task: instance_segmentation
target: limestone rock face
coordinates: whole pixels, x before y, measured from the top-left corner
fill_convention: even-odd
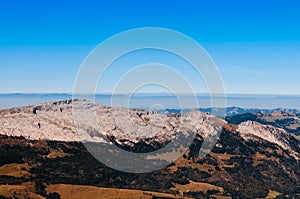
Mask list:
[[[78,141],[101,142],[108,142],[107,137],[113,137],[116,142],[130,145],[134,145],[142,140],[146,143],[157,142],[163,143],[168,142],[174,138],[178,132],[185,133],[196,133],[203,138],[216,135],[221,132],[224,126],[229,126],[225,121],[214,116],[208,113],[199,112],[194,110],[184,114],[163,114],[141,110],[135,110],[131,109],[110,107],[91,103],[85,100],[64,100],[66,101],[49,102],[36,105],[5,110],[0,111],[0,134],[11,136],[22,136],[28,139],[35,140],[43,139],[61,141]],[[285,130],[253,122],[249,121],[240,124],[235,128],[229,131],[240,134],[243,139],[256,141],[263,140],[273,143],[289,151],[295,158],[299,159],[299,154],[289,146],[290,135]],[[77,122],[74,122],[74,117],[76,117]]]
[[[116,108],[100,105],[93,104],[85,100],[64,100],[66,101],[49,102],[32,106],[8,109],[0,112],[0,126],[1,124],[0,134],[15,136],[23,136],[28,139],[43,139],[63,141],[100,141],[95,138],[108,135],[121,139],[128,139],[134,142],[144,138],[159,138],[163,141],[172,139],[174,135],[180,131],[185,132],[196,132],[204,136],[216,134],[216,130],[214,124],[216,121],[221,127],[225,122],[207,113],[203,113],[198,111],[192,111],[183,115],[175,114],[161,114],[144,110],[135,110],[123,108]],[[76,114],[77,122],[74,122],[74,117],[73,113]]]
[[[247,140],[257,141],[264,140],[278,145],[284,149],[288,151],[297,159],[299,159],[300,157],[298,153],[294,151],[293,150],[290,145],[289,141],[292,136],[289,134],[283,129],[278,128],[268,125],[263,125],[259,123],[252,121],[246,121],[248,122],[244,122],[239,125],[237,130],[244,139]],[[298,148],[300,148],[299,144],[298,143]]]

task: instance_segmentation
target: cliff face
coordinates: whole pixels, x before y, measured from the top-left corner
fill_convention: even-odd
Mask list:
[[[51,140],[74,141],[79,141],[79,138],[76,132],[72,118],[72,103],[69,99],[68,101],[54,102],[55,103],[50,102],[33,106],[15,108],[4,110],[0,112],[0,122],[1,128],[0,133],[4,135],[15,136],[22,136],[28,139],[34,140],[43,139]]]
[[[216,133],[212,123],[219,122],[220,126],[225,122],[209,114],[196,111],[192,111],[181,116],[178,114],[160,114],[142,110],[131,110],[123,108],[114,108],[100,105],[96,105],[83,100],[67,100],[58,102],[50,102],[33,106],[9,109],[0,112],[0,123],[1,127],[0,134],[15,136],[23,136],[29,139],[42,139],[62,141],[101,141],[101,136],[113,136],[120,139],[127,139],[132,142],[137,142],[141,139],[146,138],[153,138],[160,139],[161,143],[172,139],[174,135],[180,131],[188,131],[197,132],[203,136],[207,136]],[[82,121],[77,124],[80,132],[78,133],[74,123],[72,112],[72,108],[74,108]],[[93,112],[94,110],[96,114],[96,121],[91,118],[86,118],[84,112]],[[81,130],[86,131],[80,134]],[[96,129],[97,125],[101,128]]]

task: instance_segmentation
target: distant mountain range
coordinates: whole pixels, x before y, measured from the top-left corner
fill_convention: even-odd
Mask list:
[[[82,100],[64,100],[5,110],[0,111],[0,198],[72,198],[76,197],[87,198],[93,193],[111,193],[105,198],[117,198],[123,194],[123,198],[131,198],[137,195],[146,198],[214,198],[220,199],[239,198],[300,198],[300,142],[292,134],[281,128],[284,122],[294,118],[293,122],[297,121],[299,113],[294,110],[276,110],[242,109],[234,107],[228,109],[226,121],[207,113],[209,109],[200,111],[192,110],[181,115],[175,110],[166,110],[172,114],[151,113],[146,110],[131,110],[98,105]],[[118,147],[130,152],[141,153],[158,150],[165,146],[177,136],[189,136],[189,131],[196,134],[192,143],[181,157],[174,162],[169,162],[168,158],[177,151],[171,151],[161,155],[153,157],[149,163],[155,165],[166,161],[169,166],[152,172],[137,174],[123,172],[112,169],[99,162],[90,154],[82,143],[101,143],[101,150],[106,150],[105,146],[111,145],[107,139],[114,143]],[[72,109],[82,107],[89,110],[95,110],[98,123],[104,131],[100,132],[93,128],[94,124],[80,126],[81,131],[77,133],[73,121]],[[208,155],[203,158],[198,157],[199,152],[204,140],[213,136],[215,129],[220,127],[222,132],[216,144]],[[294,128],[294,124],[286,122],[288,130]],[[124,157],[120,157],[119,161],[124,162]],[[260,124],[261,120],[270,124]],[[136,164],[132,159],[132,168]],[[92,120],[82,117],[88,122]],[[134,125],[140,127],[135,130]],[[159,130],[149,131],[156,128]]]
[[[224,117],[225,116],[229,117],[231,116],[243,114],[248,113],[257,113],[259,112],[268,114],[268,113],[280,111],[284,112],[288,112],[294,114],[300,114],[300,109],[288,109],[284,108],[268,109],[248,108],[244,108],[238,107],[232,106],[234,107],[218,108],[202,108],[196,109],[202,112],[207,112],[212,113],[212,112],[216,114],[216,116]],[[160,113],[165,113],[169,114],[176,113],[184,113],[189,112],[192,110],[196,110],[194,109],[165,109],[163,110],[156,110]]]
[[[180,96],[164,94],[142,94],[134,93],[133,95],[117,94],[113,95],[109,94],[95,94],[95,103],[117,107],[124,107],[144,109],[150,109],[153,104],[159,104],[168,109],[181,109],[179,107],[194,108],[190,106],[195,99],[195,95],[178,95]],[[226,103],[229,108],[228,109],[240,107],[258,109],[256,108],[273,109],[278,107],[289,108],[300,108],[300,95],[273,95],[251,94],[226,94]],[[0,94],[0,110],[16,107],[32,105],[49,101],[56,101],[73,98],[71,93],[43,93],[45,94],[38,93],[34,94],[28,93],[13,93],[11,94]],[[197,94],[196,96],[200,107],[212,107],[210,94]],[[88,98],[85,96],[80,96],[77,98]],[[225,98],[220,97],[216,99],[225,100]],[[112,98],[114,99],[114,103],[112,105]],[[180,105],[178,104],[178,100],[180,100]]]

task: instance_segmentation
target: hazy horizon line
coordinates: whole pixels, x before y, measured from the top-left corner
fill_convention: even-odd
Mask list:
[[[138,92],[133,94],[129,93],[85,93],[75,94],[71,92],[0,92],[0,95],[25,95],[44,95],[48,94],[63,95],[165,95],[172,96],[174,95],[170,93],[158,92]],[[230,95],[277,95],[296,96],[300,96],[300,94],[288,93],[178,93],[175,95],[225,95],[223,96]]]

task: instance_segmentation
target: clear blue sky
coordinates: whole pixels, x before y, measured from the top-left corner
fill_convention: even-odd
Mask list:
[[[179,31],[193,38],[201,44],[211,56],[219,68],[224,81],[225,88],[228,93],[265,93],[300,94],[300,2],[287,0],[243,1],[214,0],[198,1],[164,1],[160,0],[144,1],[75,1],[47,0],[43,1],[21,0],[13,1],[1,1],[0,6],[0,93],[29,92],[71,92],[77,71],[83,60],[94,47],[105,39],[117,33],[128,29],[149,26],[165,27]]]

